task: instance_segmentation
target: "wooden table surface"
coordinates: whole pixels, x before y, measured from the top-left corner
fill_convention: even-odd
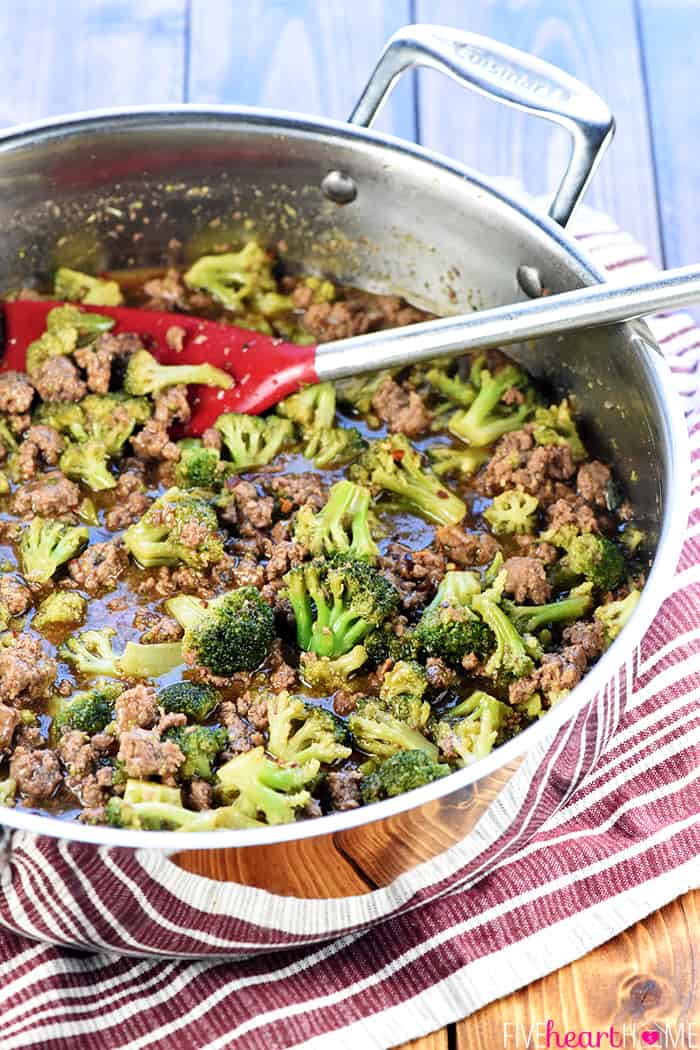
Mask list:
[[[606,211],[648,246],[655,261],[671,266],[700,260],[700,96],[697,73],[700,44],[699,0],[369,0],[351,4],[333,0],[67,0],[5,0],[0,6],[0,125],[102,106],[188,101],[257,104],[346,118],[388,35],[403,24],[418,21],[468,28],[533,52],[578,76],[605,97],[618,121],[618,134],[588,193],[587,202]],[[559,1029],[597,1029],[649,1019],[700,1023],[699,969],[700,892],[673,903],[583,959],[486,1008],[465,1021],[410,1044],[414,1050],[493,1050],[504,1045],[504,1022],[528,1025],[538,1018],[554,1018]],[[532,193],[545,193],[555,187],[569,148],[564,132],[468,93],[433,72],[405,78],[380,117],[377,127],[416,140],[485,172],[518,177]]]

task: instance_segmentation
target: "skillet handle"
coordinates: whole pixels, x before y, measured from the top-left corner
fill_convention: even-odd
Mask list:
[[[614,132],[614,119],[604,101],[590,89],[571,76],[545,61],[501,43],[479,35],[439,26],[417,24],[403,27],[390,38],[348,121],[369,128],[397,81],[406,70],[419,66],[426,66],[443,72],[460,83],[505,104],[528,112],[565,127],[572,137],[572,150],[567,168],[549,210],[550,217],[565,227],[582,196]]]

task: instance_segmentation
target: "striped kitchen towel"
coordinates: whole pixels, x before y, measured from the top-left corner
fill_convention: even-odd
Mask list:
[[[176,918],[150,893],[148,868],[133,861],[119,865],[104,851],[93,850],[95,869],[105,881],[91,911],[65,891],[71,877],[90,881],[90,871],[71,869],[71,850],[60,850],[50,863],[32,836],[8,835],[0,888],[0,1047],[4,1050],[141,1050],[176,1047],[180,1050],[345,1050],[382,1050],[466,1016],[487,1003],[575,959],[691,887],[700,886],[700,560],[700,472],[696,470],[688,530],[678,570],[657,617],[628,667],[625,712],[595,767],[536,834],[493,862],[487,871],[456,880],[435,893],[439,869],[410,910],[390,913],[370,928],[359,926],[324,944],[280,935],[280,951],[226,960],[227,937],[203,929],[179,930]],[[700,464],[700,332],[687,314],[655,317],[651,325],[670,362],[686,410],[694,463]],[[588,252],[616,279],[632,278],[652,268],[642,247],[600,215],[581,210],[576,229]],[[143,937],[127,941],[118,916],[120,885],[142,894]],[[120,953],[144,951],[158,952],[160,929],[169,958],[134,958]],[[189,959],[172,956],[173,935],[183,954],[215,957]],[[230,940],[227,947],[240,951],[246,944]]]

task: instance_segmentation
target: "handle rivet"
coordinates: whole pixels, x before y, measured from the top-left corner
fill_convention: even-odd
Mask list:
[[[349,175],[337,170],[328,173],[324,178],[321,184],[322,191],[325,196],[335,204],[342,205],[351,203],[357,198],[357,187],[353,179]]]
[[[538,298],[542,296],[543,290],[542,280],[538,269],[532,266],[526,265],[520,265],[517,271],[517,280],[520,287],[525,294],[531,298]]]

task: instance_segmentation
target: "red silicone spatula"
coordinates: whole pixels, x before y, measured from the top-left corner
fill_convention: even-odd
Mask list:
[[[202,387],[192,388],[193,415],[187,433],[198,436],[224,411],[261,413],[303,385],[389,367],[399,367],[442,355],[492,347],[634,318],[653,311],[687,305],[700,300],[700,268],[692,266],[667,271],[631,286],[603,284],[461,316],[445,318],[311,346],[299,346],[255,332],[182,314],[156,312],[130,308],[83,307],[115,319],[114,333],[135,332],[143,336],[148,348],[163,364],[210,363],[227,371],[235,381],[230,390]],[[27,345],[45,332],[47,312],[60,303],[30,300],[4,303],[5,343],[1,370],[24,370]],[[171,326],[179,326],[186,332],[181,351],[170,348],[165,336]]]

